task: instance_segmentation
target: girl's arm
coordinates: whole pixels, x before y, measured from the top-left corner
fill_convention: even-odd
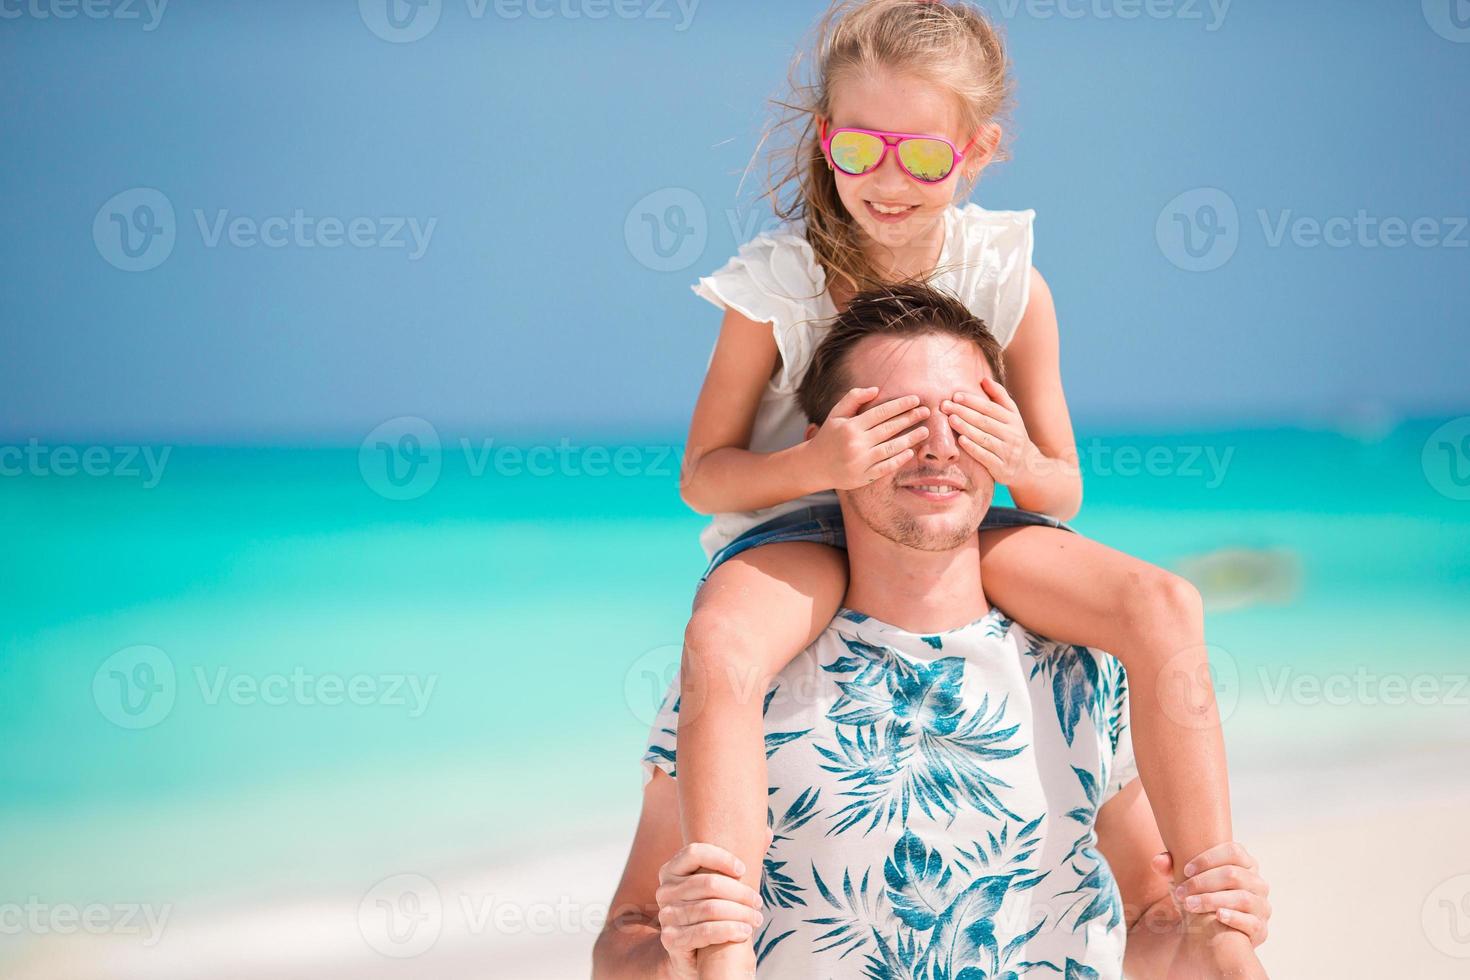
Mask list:
[[[694,411],[688,437],[680,490],[683,501],[699,514],[757,510],[827,488],[814,485],[810,466],[802,466],[803,444],[773,453],[754,453],[746,450],[765,385],[777,366],[779,354],[770,324],[757,323],[731,308],[725,314],[712,359]]]
[[[1082,501],[1082,484],[1073,431],[1061,381],[1057,319],[1051,293],[1040,273],[1033,268],[1029,303],[1010,345],[1005,349],[1006,387],[988,380],[982,383],[980,396],[953,409],[947,404],[944,411],[956,411],[954,425],[967,449],[987,466],[998,483],[1008,486],[1017,507],[1069,520],[1077,515]]]

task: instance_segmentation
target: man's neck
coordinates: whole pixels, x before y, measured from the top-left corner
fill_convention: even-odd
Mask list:
[[[968,625],[983,617],[990,607],[982,587],[977,533],[965,544],[951,551],[923,551],[897,543],[878,534],[848,534],[849,586],[843,605],[903,630],[918,633],[936,633]]]

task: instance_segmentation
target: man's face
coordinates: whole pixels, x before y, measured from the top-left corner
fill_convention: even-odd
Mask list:
[[[906,395],[916,395],[931,411],[924,424],[929,431],[926,439],[915,447],[915,457],[898,472],[859,489],[838,492],[849,508],[869,529],[901,545],[927,551],[946,551],[962,546],[974,535],[993,498],[994,482],[988,471],[958,445],[956,433],[939,405],[958,391],[980,391],[980,380],[993,374],[977,345],[949,334],[936,333],[915,337],[870,336],[850,351],[846,366],[850,387],[878,386],[880,390],[869,406]]]

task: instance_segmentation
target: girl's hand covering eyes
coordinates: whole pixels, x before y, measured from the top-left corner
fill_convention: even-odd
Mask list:
[[[962,449],[988,471],[996,484],[1011,486],[1035,478],[1047,459],[1030,439],[1018,407],[1001,384],[987,377],[981,381],[982,392],[960,391],[940,405],[947,425],[952,428]]]
[[[894,473],[915,456],[914,448],[928,437],[928,427],[919,424],[931,414],[916,395],[901,396],[881,403],[860,412],[861,407],[877,396],[878,387],[853,388],[834,406],[827,419],[805,445],[823,487],[840,490],[857,489]]]

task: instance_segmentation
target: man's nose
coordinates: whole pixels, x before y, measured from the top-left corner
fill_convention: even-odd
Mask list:
[[[925,423],[929,431],[927,438],[917,447],[918,455],[924,459],[939,462],[951,462],[959,456],[961,448],[958,444],[957,435],[947,414],[942,412],[937,405],[931,408],[931,413]]]

